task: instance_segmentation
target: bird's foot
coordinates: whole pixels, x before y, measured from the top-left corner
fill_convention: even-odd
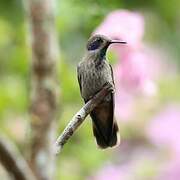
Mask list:
[[[111,91],[113,94],[115,91],[115,87],[113,83],[107,82],[102,86],[105,88],[109,91]]]

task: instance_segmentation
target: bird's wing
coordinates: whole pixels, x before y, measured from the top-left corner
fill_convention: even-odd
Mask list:
[[[80,66],[78,64],[77,69],[77,73],[78,81],[80,89],[81,94],[82,94],[82,90],[81,81],[81,77]]]
[[[114,112],[115,103],[114,100],[114,91],[112,94],[112,111]],[[115,86],[114,79],[113,70],[111,65],[109,64],[111,70],[112,82],[114,86]],[[115,87],[114,87],[114,88],[115,88]]]
[[[96,136],[96,141],[99,146],[99,147],[103,148],[112,147],[119,143],[118,139],[119,139],[117,135],[118,129],[117,123],[114,119],[114,94],[113,92],[109,94],[110,101],[105,101],[98,105],[90,114],[93,121],[93,131],[95,138]],[[112,80],[113,85],[114,85],[114,81],[113,72],[111,65],[109,64],[111,72]]]
[[[109,64],[111,70],[112,80],[114,81],[112,81],[115,86],[114,79],[113,70],[111,65]]]

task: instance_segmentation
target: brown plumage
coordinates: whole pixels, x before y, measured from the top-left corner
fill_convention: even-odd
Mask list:
[[[106,53],[108,46],[112,43],[126,43],[122,41],[113,41],[104,36],[100,35],[95,35],[88,40],[87,47],[87,52],[84,58],[79,64],[77,68],[78,78],[81,94],[81,95],[85,102],[91,99],[96,93],[102,89],[103,85],[108,82],[114,85],[113,73],[112,69],[110,65],[106,60]],[[103,101],[103,102],[90,113],[90,115],[93,121],[93,133],[96,138],[96,141],[99,147],[102,148],[112,147],[118,144],[119,139],[117,135],[118,127],[116,122],[113,117],[114,115],[114,93],[110,93]]]

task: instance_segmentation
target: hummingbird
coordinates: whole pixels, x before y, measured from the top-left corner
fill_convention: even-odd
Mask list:
[[[86,53],[84,57],[77,67],[77,71],[78,79],[81,95],[85,103],[91,99],[95,94],[101,90],[106,83],[111,83],[114,88],[114,82],[113,71],[111,66],[108,62],[106,58],[106,52],[109,46],[114,43],[120,43],[125,44],[125,41],[116,40],[112,40],[107,37],[103,35],[95,35],[90,37],[87,43],[86,49],[87,49]],[[103,149],[114,146],[119,145],[120,141],[120,137],[118,131],[118,127],[117,123],[114,119],[114,92],[109,93],[104,99],[90,114],[92,119],[93,133],[96,139],[96,142],[99,147]]]

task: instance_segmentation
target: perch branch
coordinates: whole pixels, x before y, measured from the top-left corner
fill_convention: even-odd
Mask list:
[[[16,148],[12,143],[8,142],[8,141],[6,138],[2,137],[0,137],[0,161],[9,174],[15,178],[12,179],[19,180],[34,180],[36,179],[32,173],[28,165],[24,159],[19,153]]]
[[[113,91],[113,88],[111,84],[109,83],[103,87],[101,91],[100,91],[90,100],[77,112],[68,124],[62,133],[57,139],[53,147],[53,150],[55,154],[58,154],[61,150],[64,145],[68,140],[74,133],[78,127],[82,124],[85,119],[94,108],[106,97],[109,93]]]

